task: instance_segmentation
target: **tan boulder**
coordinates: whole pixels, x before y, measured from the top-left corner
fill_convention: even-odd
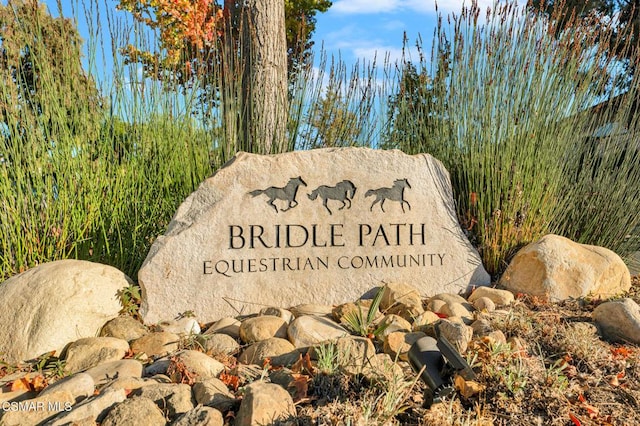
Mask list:
[[[500,281],[501,286],[514,293],[523,293],[544,298],[551,301],[563,300],[588,296],[609,297],[628,291],[631,285],[629,270],[620,257],[612,251],[602,247],[580,244],[560,236],[549,234],[538,241],[530,244],[519,251],[508,266]]]
[[[295,418],[297,413],[291,396],[285,389],[278,385],[270,383],[260,382],[254,382],[246,387],[244,396],[235,420],[235,425],[240,426],[254,426],[271,424],[291,418]]]

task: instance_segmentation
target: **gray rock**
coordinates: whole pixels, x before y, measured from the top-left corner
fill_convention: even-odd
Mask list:
[[[179,349],[180,338],[177,334],[166,332],[154,332],[146,335],[131,342],[131,349],[135,354],[139,354],[143,353],[150,357],[155,356],[164,356]]]
[[[120,300],[117,293],[132,283],[128,277],[113,267],[85,261],[73,260],[62,260],[42,264],[9,279],[0,285],[0,304],[3,308],[0,312],[0,347],[5,361],[13,364],[36,357],[46,352],[56,350],[59,355],[67,344],[83,337],[93,337],[107,321],[118,316],[121,309]]]
[[[468,299],[469,303],[473,303],[477,300],[484,297],[491,299],[496,306],[504,306],[509,305],[513,303],[515,299],[513,293],[507,290],[503,290],[489,287],[477,287],[471,294]]]
[[[108,362],[122,360],[129,349],[129,345],[126,340],[112,337],[89,337],[80,339],[70,344],[66,350],[66,356],[65,371],[73,373],[87,369]]]
[[[239,357],[238,361],[245,364],[255,364],[262,365],[266,358],[270,358],[272,365],[290,365],[296,362],[300,355],[299,351],[287,340],[279,338],[271,338],[253,344],[246,348]]]
[[[220,333],[221,334],[207,334],[204,343],[204,347],[207,352],[215,355],[219,354],[228,355],[234,355],[240,351],[240,346],[238,342],[233,338],[229,335]]]
[[[468,345],[472,338],[473,334],[473,329],[465,324],[454,322],[448,319],[443,319],[436,326],[438,332],[440,336],[444,336],[450,343],[456,347],[458,351],[462,354],[466,352]]]
[[[303,348],[315,345],[322,342],[336,339],[349,334],[348,331],[333,321],[325,317],[313,316],[300,316],[291,322],[287,330],[289,341],[297,348]]]
[[[186,413],[194,408],[194,404],[192,398],[191,387],[186,384],[164,384],[158,383],[145,386],[133,391],[130,395],[134,396],[138,396],[150,399],[171,418],[175,417],[180,414]]]
[[[197,407],[192,410],[179,416],[177,420],[171,424],[173,426],[224,426],[224,420],[221,412],[211,407]]]
[[[235,426],[254,426],[268,424],[296,417],[297,413],[291,396],[286,390],[279,386],[274,384],[261,382],[255,382],[245,387],[245,394],[236,417],[235,422]]]
[[[241,323],[240,321],[234,318],[230,317],[226,317],[221,319],[215,323],[205,331],[204,335],[219,333],[226,334],[235,339],[239,339],[239,330]]]
[[[258,317],[249,318],[241,322],[239,331],[241,340],[247,343],[252,343],[274,337],[285,338],[287,337],[287,322],[282,318],[274,316],[260,316]]]
[[[125,340],[128,342],[139,338],[147,334],[148,332],[147,328],[137,320],[129,316],[119,316],[107,322],[102,328],[100,332],[100,336],[105,337],[113,337]]]
[[[628,342],[636,344],[640,344],[640,307],[633,299],[627,298],[602,303],[593,311],[593,317],[603,337],[611,341]]]
[[[73,397],[75,403],[94,395],[93,394],[95,389],[95,383],[91,375],[84,373],[78,373],[73,375],[66,377],[51,384],[44,389],[39,395],[40,397],[53,393],[63,391],[68,391]]]
[[[457,220],[449,175],[441,163],[427,154],[407,155],[399,151],[358,148],[330,148],[269,155],[240,153],[199,186],[178,208],[165,234],[155,240],[137,277],[143,292],[141,313],[146,323],[154,323],[191,309],[199,319],[208,322],[223,316],[254,313],[264,306],[287,307],[297,303],[332,305],[359,298],[382,281],[411,283],[422,294],[465,291],[471,286],[490,282],[479,256],[467,239]],[[343,209],[336,197],[350,200]]]
[[[348,374],[356,375],[361,373],[367,368],[374,364],[373,360],[376,355],[375,347],[370,339],[362,337],[350,336],[346,336],[335,340],[336,348],[339,355],[338,361],[342,369]]]
[[[193,350],[184,350],[176,354],[177,361],[181,363],[184,367],[198,379],[201,380],[207,379],[213,377],[217,377],[225,368],[222,363],[203,353]]]
[[[201,330],[200,326],[198,322],[195,318],[191,317],[183,317],[178,319],[162,321],[155,325],[159,331],[177,334],[178,335],[185,335],[200,334]]]
[[[404,318],[409,321],[418,316],[424,311],[422,303],[422,299],[417,289],[409,285],[395,282],[386,285],[384,289],[380,304],[380,308],[387,314],[396,314]]]
[[[4,426],[20,426],[41,424],[69,408],[75,403],[75,397],[68,391],[62,390],[57,392],[23,401],[26,405],[27,409],[23,410],[3,410],[4,414],[0,423]]]
[[[228,410],[235,404],[236,400],[234,396],[223,382],[216,378],[210,378],[203,381],[196,382],[192,388],[193,395],[197,403],[215,408],[224,411]]]
[[[625,293],[631,287],[630,274],[628,268],[619,256],[606,248],[576,243],[561,236],[549,234],[537,241],[526,246],[516,254],[500,279],[501,286],[514,293],[522,293],[536,296],[551,301],[584,297],[590,295],[606,298]]]
[[[48,426],[66,426],[77,422],[86,421],[87,418],[91,418],[94,422],[101,422],[104,417],[113,406],[125,400],[127,395],[124,389],[112,390],[103,391],[98,395],[88,399],[77,405],[70,411],[60,414],[45,425]]]
[[[487,335],[493,331],[493,328],[489,320],[485,319],[479,319],[470,324],[473,331],[473,337],[482,337]]]
[[[133,397],[115,405],[108,413],[102,421],[101,426],[138,426],[142,425],[149,426],[163,426],[167,423],[162,412],[152,400],[144,397]]]
[[[136,377],[138,378],[142,376],[143,367],[141,362],[133,359],[123,359],[123,360],[108,362],[86,370],[85,373],[91,376],[97,386],[98,385],[105,384],[117,378],[130,377]]]

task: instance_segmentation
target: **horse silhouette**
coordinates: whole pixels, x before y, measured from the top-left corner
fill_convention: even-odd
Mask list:
[[[299,186],[307,186],[307,185],[300,176],[295,178],[291,178],[285,187],[276,187],[272,186],[265,189],[260,189],[249,192],[251,196],[255,197],[264,193],[269,198],[267,202],[270,205],[278,212],[278,208],[274,203],[275,199],[286,201],[287,203],[287,208],[280,210],[284,212],[299,205],[297,204],[296,197]]]
[[[392,188],[386,187],[368,190],[365,194],[365,197],[376,196],[376,198],[369,209],[372,211],[374,205],[379,202],[383,212],[385,212],[383,207],[384,201],[388,199],[393,201],[397,201],[401,203],[403,213],[405,212],[404,205],[406,203],[410,211],[412,206],[404,199],[404,188],[411,188],[411,187],[407,179],[398,179],[394,181]]]
[[[311,192],[307,197],[311,200],[316,200],[318,196],[322,198],[324,206],[331,215],[332,213],[327,205],[327,201],[330,199],[342,202],[342,206],[338,209],[341,210],[346,207],[351,208],[351,199],[355,196],[356,188],[352,182],[348,180],[344,180],[332,187],[322,185]]]

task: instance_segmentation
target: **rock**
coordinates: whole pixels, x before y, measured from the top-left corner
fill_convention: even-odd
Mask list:
[[[255,364],[262,365],[265,358],[270,358],[272,365],[290,365],[297,361],[300,354],[293,345],[287,340],[279,338],[271,338],[253,344],[246,348],[239,357],[238,361],[245,364]]]
[[[113,337],[125,340],[128,342],[139,338],[149,333],[145,326],[135,319],[129,316],[119,316],[107,322],[102,328],[100,332],[100,337]]]
[[[192,410],[179,416],[176,421],[171,424],[173,426],[224,426],[224,420],[221,412],[211,407],[197,407]]]
[[[431,298],[427,303],[427,310],[436,313],[440,313],[443,307],[446,306],[447,302],[443,300],[439,299]]]
[[[371,381],[378,381],[384,383],[397,383],[399,378],[404,380],[404,372],[401,366],[391,358],[391,356],[385,353],[379,353],[370,359],[370,365],[366,366],[362,373]]]
[[[123,360],[108,362],[86,370],[85,373],[91,376],[96,385],[105,384],[109,382],[115,378],[132,377],[138,378],[142,376],[143,367],[141,362],[133,359],[123,359]]]
[[[267,307],[269,308],[264,308],[260,310],[259,314],[260,316],[267,315],[279,317],[283,319],[287,324],[291,322],[294,318],[293,314],[289,311],[285,309],[277,307]]]
[[[119,377],[112,380],[105,385],[102,390],[105,391],[108,389],[116,390],[123,389],[129,391],[135,390],[148,385],[158,383],[158,382],[153,379],[145,379],[138,377]]]
[[[287,337],[287,323],[283,318],[272,316],[260,316],[258,317],[250,318],[243,321],[239,330],[241,339],[246,343],[252,343],[274,337],[285,338]]]
[[[479,297],[474,300],[473,305],[478,311],[482,311],[491,312],[495,310],[496,306],[492,299],[488,297]]]
[[[297,304],[334,305],[359,298],[382,281],[411,283],[421,294],[467,291],[472,285],[488,285],[491,279],[482,266],[481,260],[458,223],[449,175],[443,165],[428,154],[410,156],[398,151],[361,148],[330,148],[290,152],[276,155],[238,154],[203,183],[178,208],[164,235],[156,238],[138,274],[138,281],[142,289],[141,313],[145,323],[154,323],[189,310],[206,323],[223,316],[254,313],[264,306],[288,307]]]
[[[436,310],[432,309],[430,304],[431,302],[440,301],[445,302],[445,304],[459,303],[469,310],[472,310],[472,305],[463,297],[457,294],[447,293],[440,293],[430,298],[427,304],[427,309],[431,310],[434,312],[440,312],[440,309]],[[440,304],[440,307],[444,306]]]
[[[146,335],[131,342],[131,349],[134,354],[146,354],[147,356],[154,357],[164,356],[179,349],[180,338],[177,334],[166,332],[154,332]]]
[[[303,348],[315,345],[322,342],[336,339],[349,334],[348,331],[336,323],[325,317],[311,316],[299,316],[289,326],[287,332],[289,340],[296,348]]]
[[[440,317],[432,311],[425,311],[417,317],[415,319],[412,326],[413,331],[422,331],[421,328],[427,325],[432,324],[440,320]]]
[[[473,331],[473,337],[481,337],[485,336],[493,331],[493,328],[489,320],[485,319],[479,319],[470,324]]]
[[[177,361],[183,365],[189,372],[195,375],[198,379],[202,380],[218,376],[225,368],[222,363],[203,353],[193,350],[185,350],[180,352],[176,355]]]
[[[80,339],[70,344],[66,350],[66,356],[65,371],[73,373],[84,370],[108,362],[122,360],[129,349],[129,345],[126,340],[112,337],[90,337]]]
[[[159,322],[156,326],[159,331],[177,334],[178,335],[187,335],[200,334],[201,330],[200,326],[198,322],[195,318],[191,317],[181,317],[181,318],[174,320],[167,321],[167,320]]]
[[[55,349],[59,355],[67,344],[83,337],[93,337],[107,321],[118,316],[121,306],[118,292],[132,284],[131,280],[115,268],[105,265],[80,260],[61,260],[42,264],[13,277],[0,284],[0,305],[4,307],[0,312],[0,347],[5,361],[13,364],[36,357]]]
[[[95,383],[91,375],[84,373],[78,373],[73,375],[66,377],[51,384],[44,389],[39,395],[40,397],[62,391],[68,391],[72,396],[75,403],[94,395]]]
[[[234,396],[223,382],[216,378],[210,378],[203,381],[196,382],[192,388],[192,392],[195,399],[198,404],[209,406],[223,411],[227,411],[235,404],[236,400]]]
[[[364,337],[346,336],[337,339],[335,343],[337,351],[339,355],[339,363],[341,368],[348,374],[356,375],[361,373],[367,368],[374,364],[374,359],[376,355],[375,347],[370,339]]]
[[[507,342],[506,336],[504,334],[501,330],[495,330],[490,332],[484,336],[489,342],[492,345],[502,344],[506,344]]]
[[[261,382],[255,382],[245,387],[245,394],[235,419],[235,426],[255,426],[269,424],[273,424],[278,420],[282,421],[291,418],[295,418],[297,414],[293,401],[290,395],[286,390],[279,386],[274,384]]]
[[[442,307],[440,312],[448,317],[458,317],[464,320],[473,320],[473,314],[464,306],[461,303],[453,302],[452,303],[448,303]]]
[[[150,426],[160,425],[163,426],[167,423],[162,412],[151,399],[143,397],[133,397],[115,405],[108,413],[102,421],[101,426],[138,426],[143,424]]]
[[[192,395],[190,386],[186,384],[164,384],[158,383],[145,386],[133,391],[130,395],[147,398],[153,401],[159,408],[167,413],[170,418],[176,417],[177,415],[185,413],[193,409],[194,405],[192,399]]]
[[[215,323],[205,331],[204,335],[219,333],[228,335],[235,339],[239,338],[239,330],[241,322],[234,318],[230,317],[226,317],[221,319]]]
[[[387,314],[382,320],[379,325],[380,327],[384,326],[385,327],[381,335],[384,336],[396,331],[402,331],[409,332],[412,328],[411,323],[398,315],[392,314]]]
[[[560,236],[549,234],[537,241],[528,245],[519,251],[509,265],[500,280],[501,286],[514,293],[524,293],[553,301],[584,297],[588,295],[608,298],[628,291],[631,285],[629,270],[620,257],[613,252],[603,247],[579,244]]]
[[[204,347],[207,352],[215,356],[219,354],[228,355],[234,355],[240,351],[240,345],[235,339],[228,335],[224,334],[210,334],[207,335],[204,343]]]
[[[401,283],[390,283],[385,286],[380,304],[380,308],[387,314],[396,314],[410,321],[419,315],[424,311],[422,304],[422,300],[417,290],[413,287],[409,285]]]
[[[172,364],[172,360],[168,357],[164,357],[166,358],[161,358],[157,359],[152,363],[145,366],[143,374],[146,377],[160,375],[166,375],[169,368]]]
[[[331,316],[333,307],[328,305],[312,304],[299,304],[289,309],[295,317],[316,315],[314,316]]]
[[[102,392],[98,395],[88,399],[73,407],[71,411],[65,412],[57,416],[46,425],[49,426],[60,426],[73,425],[79,422],[83,422],[88,418],[92,419],[94,423],[101,422],[104,417],[108,412],[111,407],[118,403],[123,402],[126,398],[126,393],[124,389],[118,390],[107,390]]]
[[[68,391],[62,390],[57,392],[48,394],[20,402],[25,409],[15,410],[7,409],[3,406],[2,410],[4,414],[0,421],[3,426],[17,426],[34,425],[42,423],[64,411],[70,409],[75,402],[75,397]],[[7,402],[5,405],[10,406]]]
[[[440,336],[444,336],[462,355],[466,352],[468,345],[472,338],[473,334],[473,329],[470,327],[460,323],[453,322],[449,320],[441,320],[437,325],[437,331]]]
[[[407,354],[412,345],[420,338],[426,336],[426,334],[422,332],[413,332],[409,333],[401,332],[393,332],[385,337],[383,349],[385,353],[391,356],[393,360],[399,359],[404,361],[408,361]]]
[[[640,344],[640,307],[633,299],[627,298],[601,303],[593,312],[593,317],[603,337],[611,341],[628,342],[636,344]]]
[[[473,303],[480,298],[486,297],[492,300],[496,306],[505,306],[509,305],[513,303],[515,299],[513,293],[507,290],[503,290],[489,287],[477,287],[471,294],[468,299],[469,302]]]

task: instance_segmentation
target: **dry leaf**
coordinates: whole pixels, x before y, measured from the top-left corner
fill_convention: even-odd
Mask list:
[[[310,380],[310,377],[306,375],[293,373],[292,375],[293,379],[288,387],[294,389],[293,396],[294,403],[295,402],[307,397],[308,388],[308,384]]]
[[[461,375],[456,375],[454,381],[455,387],[464,398],[468,399],[472,397],[485,390],[485,386],[475,381],[469,380],[465,380]]]

